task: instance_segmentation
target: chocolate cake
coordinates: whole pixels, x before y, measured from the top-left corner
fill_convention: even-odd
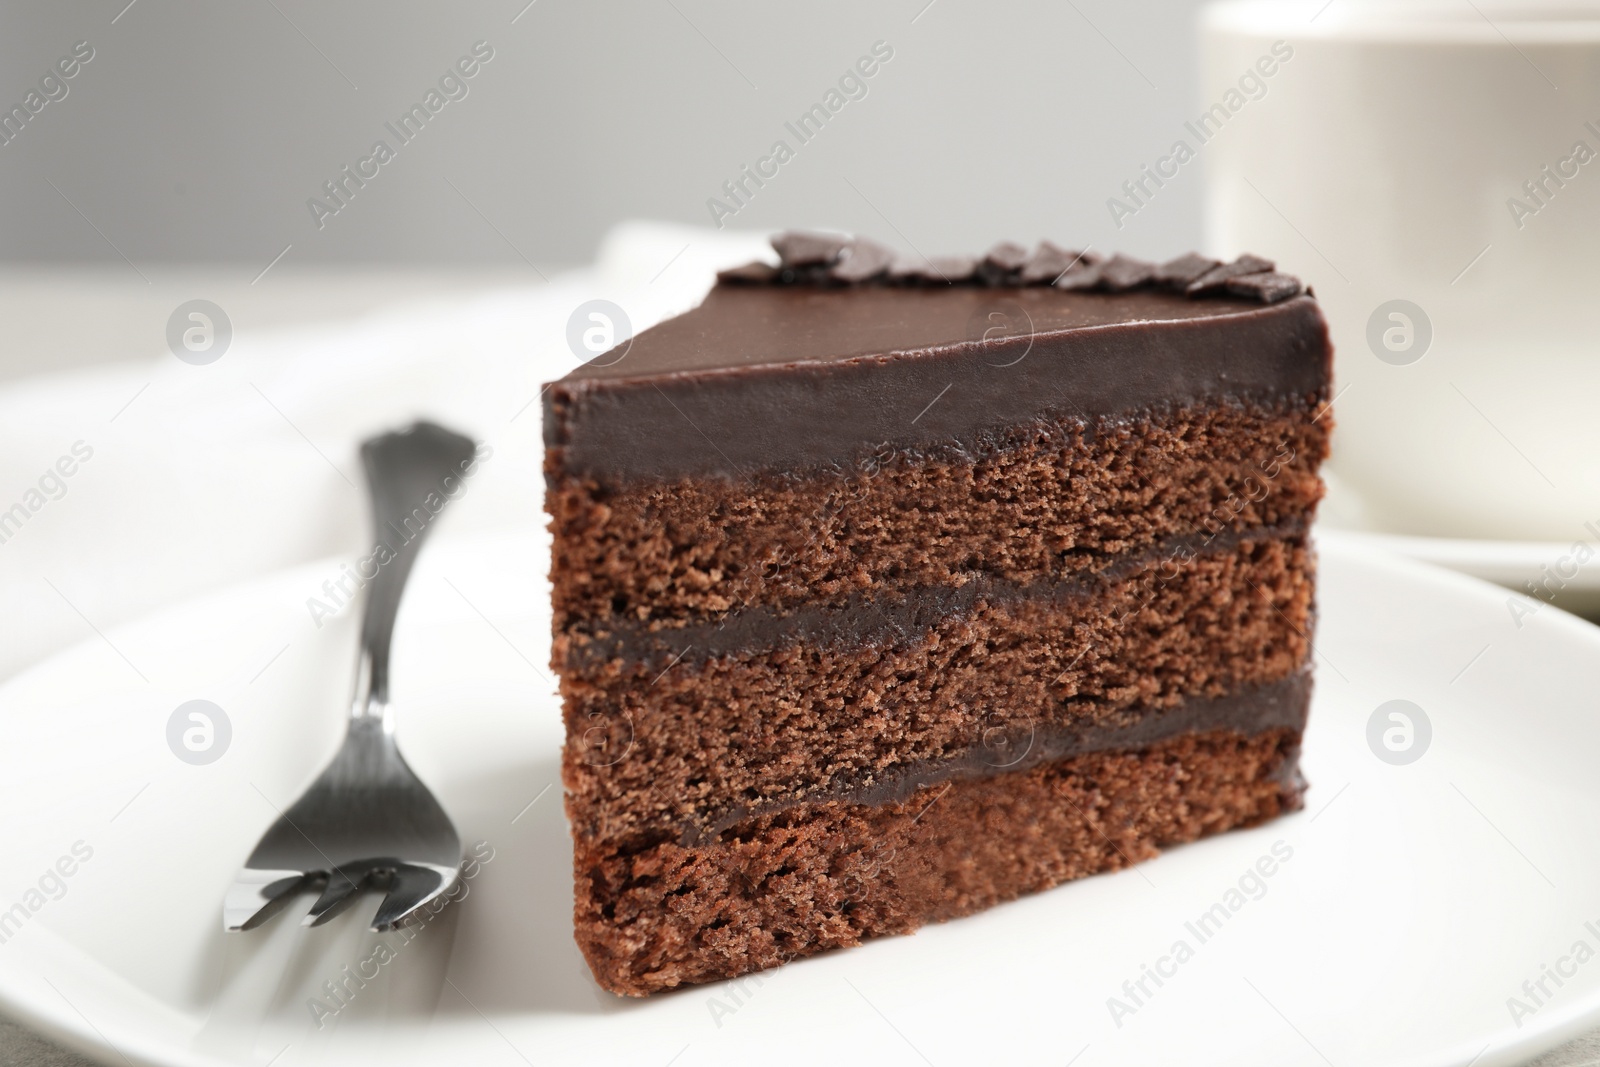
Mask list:
[[[1314,564],[1308,536],[1327,445],[1331,346],[1315,298],[1256,256],[1224,264],[1192,254],[1164,264],[1002,244],[983,257],[904,261],[869,240],[786,233],[773,241],[780,260],[726,272],[702,303],[550,385],[545,401],[547,503],[553,532],[554,651],[568,732],[562,769],[575,852],[576,938],[601,986],[629,996],[730,977],[944,919],[1154,856],[1160,848],[1269,819],[1302,804],[1297,758],[1309,700]]]

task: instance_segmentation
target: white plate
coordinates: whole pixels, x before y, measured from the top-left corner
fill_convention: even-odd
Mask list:
[[[1328,494],[1320,510],[1322,531],[1337,530],[1350,542],[1375,551],[1397,554],[1493,582],[1528,598],[1516,611],[1519,616],[1546,603],[1593,618],[1600,615],[1600,520],[1573,524],[1569,541],[1510,540],[1396,533],[1394,518],[1327,466],[1323,469]]]
[[[1130,871],[1084,880],[976,916],[804,962],[749,980],[627,1002],[595,987],[570,937],[570,854],[557,780],[560,717],[548,680],[544,566],[527,536],[434,546],[423,557],[399,629],[395,678],[402,745],[471,839],[493,847],[462,902],[443,911],[318,1029],[307,1001],[373,954],[379,937],[363,929],[374,900],[313,931],[284,916],[254,934],[224,935],[218,914],[223,890],[261,832],[328,758],[338,740],[354,636],[349,614],[315,629],[306,606],[336,565],[298,569],[114,631],[50,660],[0,690],[0,907],[40,905],[0,948],[0,1007],[108,1063],[411,1064],[856,1062],[953,1064],[987,1062],[1382,1065],[1516,1063],[1592,1024],[1600,1007],[1600,960],[1563,960],[1576,940],[1600,950],[1600,864],[1587,838],[1600,819],[1599,631],[1551,609],[1514,626],[1500,592],[1469,579],[1369,553],[1335,536],[1323,540],[1317,696],[1305,744],[1308,810],[1263,827],[1180,848]],[[231,747],[209,766],[180,763],[165,742],[168,716],[189,699],[210,699],[230,716]],[[1434,736],[1420,761],[1394,767],[1368,749],[1367,723],[1379,704],[1399,697],[1425,708]],[[1575,972],[1517,1026],[1507,1005],[1547,965]],[[1107,1003],[1149,963],[1172,973],[1117,1024]],[[1228,893],[1272,849],[1291,850],[1254,899]],[[1204,944],[1185,926],[1217,903],[1240,905]],[[45,874],[77,844],[93,854],[59,885]],[[1161,961],[1179,939],[1194,951],[1181,965]]]
[[[1592,617],[1600,614],[1600,535],[1583,531],[1570,542],[1512,541],[1421,536],[1361,531],[1339,531],[1345,539],[1376,551],[1397,554],[1493,582],[1517,593],[1516,615],[1541,610],[1544,603],[1553,603],[1567,610]],[[1527,594],[1531,582],[1536,594]]]

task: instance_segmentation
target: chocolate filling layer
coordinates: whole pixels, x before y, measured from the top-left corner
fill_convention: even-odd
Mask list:
[[[1308,525],[1304,516],[1272,526],[1170,537],[1140,552],[1124,554],[1099,571],[1022,584],[979,574],[973,575],[961,586],[916,587],[893,599],[878,600],[855,594],[842,608],[804,607],[782,614],[759,604],[732,611],[717,622],[656,629],[615,616],[604,621],[605,634],[571,642],[563,669],[577,670],[617,659],[636,666],[697,665],[713,658],[751,654],[801,643],[819,647],[888,643],[926,631],[940,620],[969,613],[979,602],[1013,602],[1032,598],[1065,607],[1158,561],[1169,561],[1176,578],[1184,562],[1202,554],[1230,552],[1242,544],[1303,536]]]
[[[822,789],[769,804],[732,806],[711,819],[696,820],[680,834],[679,844],[686,847],[711,841],[728,829],[748,819],[799,806],[833,802],[868,805],[900,803],[921,788],[956,779],[976,779],[1023,771],[1044,763],[1101,752],[1138,750],[1184,734],[1225,731],[1251,737],[1274,730],[1304,731],[1312,688],[1311,671],[1303,670],[1286,678],[1213,698],[1189,697],[1171,709],[1142,708],[1125,713],[1118,721],[1068,726],[1042,723],[1004,737],[986,737],[983,745],[952,757],[908,763],[864,782],[841,777]],[[1299,783],[1297,761],[1289,760],[1280,770],[1287,787]]]

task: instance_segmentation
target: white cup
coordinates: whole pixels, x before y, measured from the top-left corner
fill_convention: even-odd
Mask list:
[[[1518,4],[1497,0],[1418,2],[1232,0],[1211,5],[1202,16],[1204,106],[1213,108],[1196,153],[1205,160],[1207,241],[1215,255],[1257,251],[1312,283],[1329,319],[1336,349],[1333,515],[1394,533],[1521,540],[1572,540],[1600,516],[1600,2]],[[1262,56],[1275,56],[1270,77],[1260,76]]]

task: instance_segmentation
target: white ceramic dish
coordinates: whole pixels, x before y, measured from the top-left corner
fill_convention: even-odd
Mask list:
[[[1600,536],[1588,534],[1571,542],[1501,541],[1350,531],[1338,531],[1338,535],[1349,543],[1454,570],[1503,586],[1508,591],[1503,599],[1508,614],[1521,618],[1545,609],[1547,602],[1591,618],[1600,615]]]
[[[1321,510],[1320,529],[1325,533],[1335,532],[1349,543],[1374,551],[1390,553],[1464,573],[1503,586],[1508,592],[1503,601],[1509,615],[1519,619],[1544,609],[1549,604],[1592,618],[1600,617],[1600,520],[1572,525],[1569,541],[1509,540],[1422,535],[1393,532],[1396,516],[1382,511],[1332,472],[1324,470],[1329,492]]]
[[[437,545],[423,556],[397,636],[395,681],[402,745],[471,839],[488,843],[467,897],[382,956],[364,925],[375,899],[312,931],[283,916],[253,935],[224,935],[218,914],[222,892],[262,829],[322,764],[338,741],[353,641],[350,613],[315,628],[305,604],[339,568],[333,563],[283,573],[107,633],[42,664],[0,690],[0,906],[27,912],[0,948],[0,1003],[8,1013],[111,1064],[551,1063],[970,1062],[1493,1065],[1518,1062],[1592,1024],[1600,1007],[1600,963],[1569,956],[1576,940],[1600,949],[1600,865],[1586,833],[1600,818],[1600,721],[1592,712],[1600,665],[1600,631],[1551,609],[1514,626],[1499,591],[1459,576],[1380,556],[1337,536],[1324,538],[1317,694],[1303,760],[1312,787],[1304,813],[1174,851],[1139,868],[1062,887],[978,916],[789,966],[756,979],[624,1002],[593,985],[570,937],[570,856],[557,781],[560,721],[548,678],[544,567],[519,536]],[[221,759],[199,767],[177,760],[165,740],[172,710],[190,699],[212,700],[228,714],[233,737]],[[1397,767],[1377,758],[1366,740],[1373,711],[1392,698],[1415,702],[1432,722],[1432,742],[1419,761]],[[1274,850],[1291,853],[1203,944],[1187,928]],[[1524,989],[1548,967],[1572,972],[1535,1007]],[[1140,981],[1145,964],[1174,972],[1134,1004],[1123,983]],[[1181,939],[1194,951],[1184,963],[1161,962]],[[324,982],[347,983],[348,1004],[334,1002]],[[1507,998],[1520,997],[1534,1010],[1513,1021]],[[1114,1021],[1109,997],[1137,1008]],[[376,974],[358,988],[344,968]]]

